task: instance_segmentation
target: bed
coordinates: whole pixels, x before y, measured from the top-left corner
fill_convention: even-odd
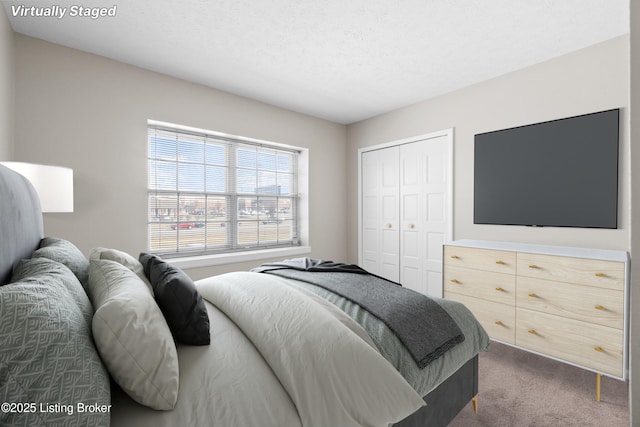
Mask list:
[[[435,302],[459,327],[465,338],[420,368],[393,329],[349,298],[307,281],[258,272],[235,272],[195,281],[187,294],[199,310],[174,314],[164,311],[164,304],[180,301],[155,282],[158,276],[172,284],[183,273],[162,260],[137,258],[114,249],[96,248],[85,258],[71,242],[44,236],[38,197],[27,180],[0,165],[0,401],[4,402],[0,416],[1,425],[8,425],[215,426],[445,426],[470,400],[477,404],[478,353],[487,349],[490,338],[463,304],[435,298]]]

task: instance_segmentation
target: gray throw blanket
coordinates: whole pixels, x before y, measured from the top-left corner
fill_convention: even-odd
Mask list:
[[[464,336],[457,324],[439,304],[425,295],[403,287],[396,283],[369,273],[357,266],[305,258],[298,258],[275,263],[264,264],[251,271],[272,274],[313,284],[342,296],[359,305],[385,323],[399,338],[421,369],[453,347],[464,340]]]

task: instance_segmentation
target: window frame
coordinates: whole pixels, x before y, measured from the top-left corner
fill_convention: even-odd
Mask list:
[[[147,250],[167,258],[172,258],[172,262],[181,264],[181,268],[188,268],[255,260],[273,257],[307,254],[311,251],[308,242],[308,199],[306,195],[308,188],[308,149],[300,147],[178,125],[170,123],[149,120],[147,124]],[[235,182],[228,183],[225,194],[208,192],[203,186],[203,192],[181,191],[177,185],[175,190],[160,190],[151,186],[151,161],[158,161],[157,156],[152,157],[150,135],[156,130],[224,141],[234,147],[240,145],[266,149],[296,153],[297,163],[291,172],[296,177],[297,185],[289,195],[271,194],[260,194],[258,186],[253,194],[239,193]],[[176,195],[197,195],[205,197],[227,197],[226,212],[232,212],[225,221],[233,225],[228,232],[233,243],[231,247],[207,249],[204,242],[198,249],[192,250],[180,246],[180,212],[175,213],[176,233],[176,245],[167,251],[162,248],[152,248],[152,224],[167,223],[152,221],[152,212],[151,197],[158,194]],[[244,196],[253,197],[257,200],[261,197],[291,199],[297,207],[293,213],[295,225],[290,241],[278,244],[259,244],[255,246],[238,245],[235,232],[239,219],[237,199]],[[176,166],[176,175],[180,163],[177,155],[173,162]],[[226,167],[230,167],[229,162],[235,159],[235,155],[227,157]],[[235,180],[236,172],[226,174]],[[205,217],[208,227],[209,221],[208,213]],[[256,225],[262,219],[256,218]],[[237,152],[237,148],[228,151]],[[231,168],[237,168],[236,163]]]

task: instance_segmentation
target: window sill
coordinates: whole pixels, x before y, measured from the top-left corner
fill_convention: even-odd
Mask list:
[[[272,258],[282,258],[291,257],[297,255],[307,255],[311,253],[311,248],[308,246],[294,246],[294,247],[267,249],[252,251],[210,255],[188,257],[170,258],[169,261],[171,264],[183,269],[199,268],[219,265],[262,260]]]

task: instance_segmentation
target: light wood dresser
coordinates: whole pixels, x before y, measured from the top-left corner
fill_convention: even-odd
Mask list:
[[[627,346],[629,261],[626,251],[604,250],[470,240],[458,240],[444,245],[443,264],[444,298],[460,301],[465,304],[478,319],[492,339],[592,371],[597,374],[596,400],[600,397],[600,378],[602,374],[622,380],[627,379]]]

